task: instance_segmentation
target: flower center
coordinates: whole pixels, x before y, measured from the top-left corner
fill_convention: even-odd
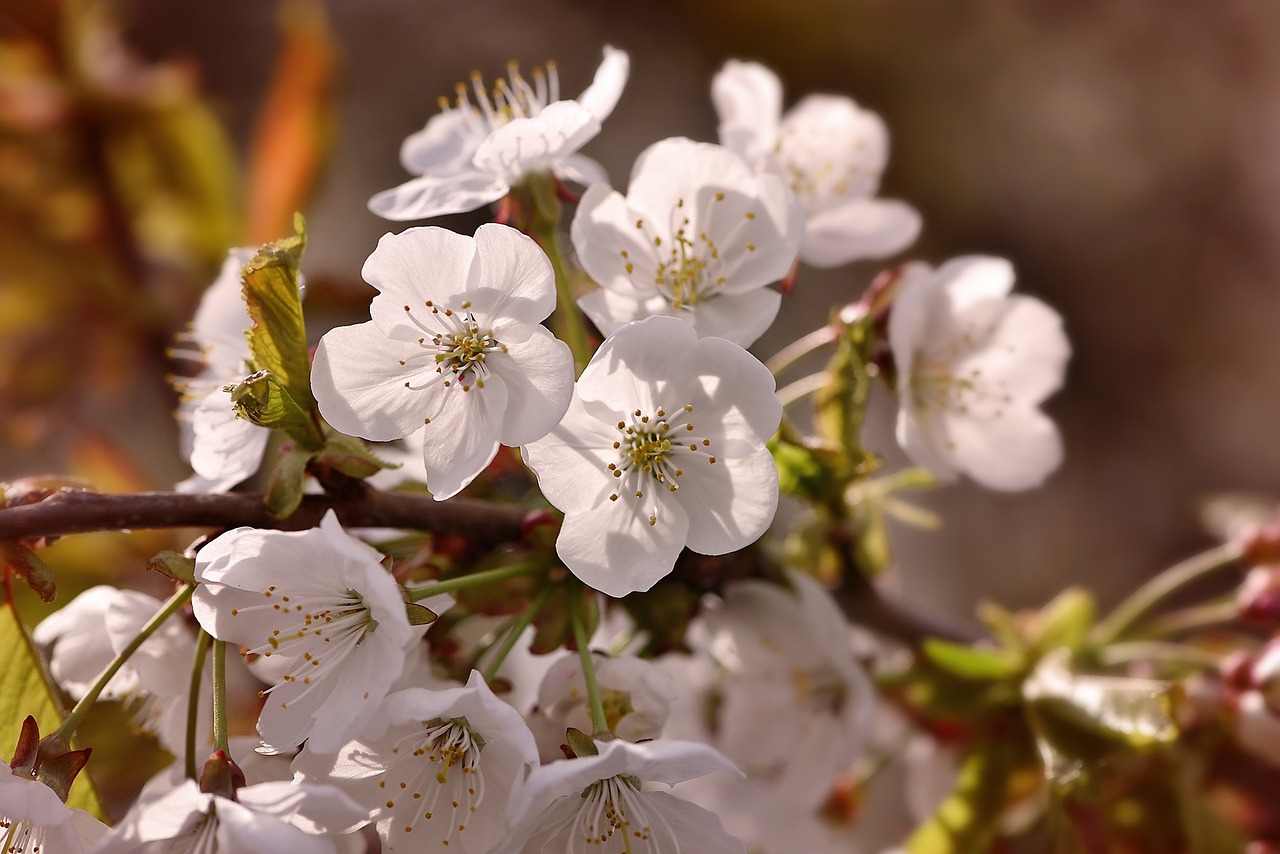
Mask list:
[[[638,409],[632,411],[630,423],[621,419],[615,426],[621,436],[612,445],[619,453],[619,463],[609,463],[607,467],[612,476],[621,482],[621,490],[610,495],[610,500],[617,501],[623,493],[643,501],[646,488],[664,487],[673,494],[679,490],[678,480],[685,474],[680,458],[703,451],[703,457],[711,464],[717,463],[717,458],[705,452],[711,447],[711,439],[694,437],[695,426],[690,417],[695,409],[687,403],[670,416],[663,407],[658,407],[651,416]],[[649,525],[657,525],[658,511],[655,503],[649,516]]]
[[[624,852],[643,850],[680,852],[681,848],[672,828],[659,812],[647,808],[639,779],[629,775],[621,775],[593,783],[580,794],[583,802],[574,819],[570,832],[571,848],[573,837],[583,840],[589,845],[603,845],[617,836]],[[669,839],[670,846],[657,844],[655,831]]]
[[[448,308],[440,308],[429,300],[423,305],[430,310],[426,320],[419,319],[410,305],[404,305],[406,316],[425,335],[417,340],[424,356],[430,358],[429,367],[425,377],[415,386],[411,380],[405,383],[406,388],[421,390],[440,380],[445,388],[457,387],[465,392],[474,387],[483,388],[488,369],[486,360],[492,351],[506,352],[506,348],[497,340],[492,329],[483,329],[470,309],[471,302],[463,301],[460,313]]]
[[[559,100],[559,88],[557,70],[554,61],[547,61],[545,69],[536,67],[531,71],[532,83],[524,79],[516,63],[508,63],[508,79],[495,78],[491,89],[486,87],[482,75],[477,71],[470,75],[470,87],[461,82],[456,85],[454,103],[443,97],[439,99],[441,111],[461,110],[484,120],[491,131],[508,123],[514,119],[536,116],[549,104]]]
[[[44,845],[46,832],[44,827],[26,820],[16,820],[0,814],[0,851],[4,854],[40,854],[45,850]]]
[[[447,846],[456,834],[463,832],[484,798],[484,777],[479,767],[481,753],[485,746],[484,738],[473,732],[465,716],[446,720],[433,719],[421,722],[422,728],[400,738],[392,749],[394,757],[378,787],[386,791],[387,801],[378,811],[383,817],[394,816],[393,828],[409,834],[423,821],[444,832],[442,843]]]

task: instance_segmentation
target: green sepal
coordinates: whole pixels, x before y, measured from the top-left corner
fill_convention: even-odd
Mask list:
[[[1037,659],[1064,647],[1075,655],[1083,649],[1089,631],[1096,619],[1096,607],[1092,595],[1079,588],[1067,588],[1041,609],[1027,633],[1033,656]]]
[[[243,291],[252,325],[246,333],[249,342],[253,369],[269,371],[276,376],[300,409],[310,413],[316,406],[310,387],[310,362],[299,288],[299,266],[306,242],[304,221],[300,215],[295,215],[295,235],[263,246],[243,269]]]
[[[52,602],[56,596],[56,576],[53,570],[31,550],[15,542],[0,543],[0,563],[8,567],[12,573],[22,577],[35,594],[45,603]]]
[[[870,391],[870,377],[868,366],[871,360],[871,350],[875,340],[872,316],[864,316],[851,323],[844,324],[833,354],[827,366],[828,383],[814,395],[815,423],[818,432],[826,441],[843,449],[853,460],[863,456],[861,433]],[[841,323],[837,317],[832,323]]]
[[[568,746],[576,757],[599,755],[599,750],[591,736],[573,727],[568,727],[566,731],[566,738]]]
[[[1021,674],[1026,665],[1021,657],[1005,649],[987,649],[963,645],[935,638],[928,638],[923,641],[921,650],[925,657],[937,667],[961,679],[977,681],[1001,681],[1015,678]]]
[[[168,550],[164,550],[155,555],[148,561],[147,569],[167,576],[173,580],[189,584],[195,583],[194,575],[195,561],[179,552]]]
[[[309,410],[302,407],[278,375],[264,368],[252,374],[230,389],[233,407],[237,415],[257,425],[282,431],[302,447],[313,452],[325,447],[325,439]]]
[[[312,452],[291,446],[282,447],[275,466],[272,471],[265,499],[265,505],[268,512],[273,518],[280,519],[287,517],[297,510],[302,500],[307,466],[312,457]]]
[[[438,614],[430,609],[420,604],[413,602],[405,602],[406,612],[410,625],[414,626],[431,624],[438,618]]]
[[[386,462],[373,454],[359,439],[336,432],[330,432],[324,447],[316,457],[316,461],[350,477],[364,479],[384,469],[399,468],[399,464]]]
[[[804,440],[785,422],[766,445],[774,458],[779,475],[780,492],[814,503],[825,503],[838,500],[846,484],[853,474],[848,457],[842,449]]]

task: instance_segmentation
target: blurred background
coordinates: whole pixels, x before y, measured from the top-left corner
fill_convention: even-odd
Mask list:
[[[922,499],[945,520],[938,532],[895,529],[897,582],[919,602],[965,618],[982,597],[1016,607],[1038,605],[1068,584],[1085,584],[1110,604],[1158,568],[1212,542],[1197,524],[1196,503],[1211,491],[1279,492],[1280,349],[1280,89],[1280,5],[1266,0],[941,2],[934,0],[760,0],[634,3],[347,0],[304,2],[157,0],[0,0],[0,479],[55,472],[88,476],[103,490],[168,488],[188,474],[178,456],[165,349],[188,320],[227,247],[284,236],[295,207],[308,213],[308,317],[314,340],[333,324],[360,321],[373,291],[359,281],[359,268],[383,232],[402,229],[367,212],[368,196],[404,181],[397,148],[475,68],[492,79],[514,58],[527,68],[555,58],[567,97],[586,87],[607,42],[631,52],[632,75],[617,110],[588,149],[622,188],[636,154],[661,137],[680,135],[715,141],[710,79],[726,58],[762,60],[782,76],[788,104],[813,91],[847,94],[884,117],[893,140],[883,194],[913,203],[925,217],[923,238],[903,256],[937,263],[958,254],[993,253],[1013,259],[1021,288],[1061,310],[1075,350],[1066,388],[1047,405],[1066,436],[1067,462],[1042,490],[1010,497],[960,483]],[[762,358],[825,320],[832,304],[855,300],[880,266],[864,264],[834,271],[803,270],[778,324],[754,349]],[[893,400],[876,400],[870,444],[900,466],[892,436]],[[103,579],[119,578],[120,538],[84,538]],[[486,218],[481,212],[437,221],[467,233]]]

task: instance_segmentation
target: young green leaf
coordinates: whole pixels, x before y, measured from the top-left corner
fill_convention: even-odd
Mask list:
[[[296,235],[263,246],[243,270],[244,294],[252,326],[247,333],[254,370],[271,372],[303,411],[310,412],[316,408],[310,387],[310,363],[299,289],[299,265],[305,246],[305,229],[300,216],[295,221]]]
[[[324,437],[310,412],[301,407],[277,375],[268,370],[260,370],[243,380],[231,389],[231,401],[237,414],[255,424],[284,432],[300,446],[311,451],[317,451],[324,447]]]

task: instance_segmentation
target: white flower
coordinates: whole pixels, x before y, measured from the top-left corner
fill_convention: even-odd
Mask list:
[[[601,183],[590,187],[582,199],[570,229],[574,247],[584,269],[602,288],[579,298],[579,305],[604,334],[612,334],[621,324],[655,315],[677,316],[695,326],[700,335],[721,337],[745,347],[753,343],[777,317],[781,296],[765,286],[784,277],[794,264],[801,234],[802,213],[780,177],[755,173],[737,154],[719,146],[674,137],[654,144],[637,158],[626,198]]]
[[[898,374],[899,409],[896,438],[909,456],[939,479],[949,481],[964,473],[988,488],[1012,491],[1036,487],[1061,463],[1062,443],[1054,423],[1040,411],[1039,404],[1061,386],[1070,349],[1058,314],[1036,298],[1010,294],[1015,275],[1005,259],[975,256],[953,259],[935,270],[917,262],[905,266],[889,320],[889,339]]]
[[[815,267],[834,267],[862,259],[881,258],[895,253],[912,243],[920,231],[919,213],[902,202],[874,198],[888,155],[888,135],[883,123],[876,114],[859,108],[853,100],[843,96],[809,95],[782,116],[782,87],[776,75],[762,65],[730,60],[713,80],[712,95],[720,121],[720,143],[744,156],[756,168],[783,176],[804,208],[804,235],[799,254],[800,260]]]
[[[473,672],[467,686],[443,690],[413,688],[390,695],[360,738],[347,744],[336,756],[320,756],[308,746],[293,764],[302,779],[333,783],[370,808],[386,851],[457,851],[479,854],[492,850],[509,831],[514,798],[522,791],[526,772],[538,760],[533,739],[520,714],[494,695],[478,672]]]
[[[499,443],[516,446],[544,436],[560,419],[572,394],[573,359],[567,346],[538,324],[556,307],[554,276],[548,259],[531,239],[504,225],[482,224],[472,239],[440,228],[415,228],[398,235],[386,234],[364,265],[363,277],[380,291],[370,305],[371,322],[332,330],[319,342],[311,378],[322,415],[339,431],[383,442],[405,437],[425,426],[423,450],[428,486],[437,500],[450,498],[471,482],[494,459]]]
[[[330,510],[317,528],[295,533],[238,528],[223,534],[200,549],[196,565],[197,586],[192,603],[197,620],[213,637],[248,647],[248,652],[279,663],[274,666],[280,681],[264,693],[268,696],[257,725],[265,745],[276,750],[287,749],[309,740],[314,749],[335,751],[347,742],[379,705],[404,666],[406,651],[420,634],[411,627],[396,583],[382,566],[380,553],[345,533]]]
[[[364,839],[354,831],[367,823],[367,812],[334,787],[314,784],[270,782],[239,788],[235,800],[201,792],[196,782],[189,780],[157,797],[140,799],[93,854],[169,854],[173,852],[199,852],[203,854],[258,854],[266,850],[280,854],[346,854],[365,851]]]
[[[870,730],[875,700],[875,691],[855,657],[849,624],[830,595],[818,582],[800,573],[790,573],[795,593],[762,581],[740,581],[726,588],[723,608],[708,611],[705,618],[712,635],[710,650],[723,669],[714,744],[752,776],[770,779],[795,802],[816,807],[827,797],[836,778],[859,758]]]
[[[660,852],[745,853],[744,843],[725,832],[717,816],[668,792],[645,790],[644,783],[661,783],[670,785],[717,771],[736,771],[733,764],[707,745],[676,741],[654,741],[638,744],[617,740],[598,744],[599,754],[554,762],[533,770],[527,784],[529,806],[519,827],[510,836],[511,841],[499,850],[508,854],[541,854],[549,851],[577,854],[621,849],[633,854],[656,854]]]
[[[610,657],[594,652],[595,673],[610,731],[621,738],[634,742],[659,737],[668,717],[676,693],[672,677],[653,663],[628,655]],[[561,657],[546,673],[538,690],[538,705],[528,720],[537,737],[543,762],[560,757],[559,745],[564,742],[566,728],[573,727],[587,733],[592,729],[586,684],[579,655]]]
[[[239,248],[230,250],[218,277],[205,293],[193,321],[189,338],[195,343],[204,366],[196,377],[174,381],[182,395],[178,413],[182,454],[196,473],[176,486],[179,492],[226,492],[258,471],[271,430],[236,416],[226,385],[238,383],[249,373],[246,364],[251,352],[245,334],[251,323],[243,297],[241,270],[255,255],[255,249]],[[187,356],[179,350],[176,355]]]
[[[525,457],[548,501],[566,514],[556,548],[566,567],[587,584],[613,597],[648,589],[671,570],[683,546],[710,556],[736,551],[759,538],[773,520],[778,500],[778,474],[765,444],[782,417],[771,373],[745,350],[721,338],[697,338],[691,326],[671,318],[657,317],[624,326],[601,345],[577,383],[572,401],[561,423],[545,438],[524,447]]]
[[[109,828],[84,810],[68,807],[48,785],[0,762],[0,850],[7,854],[81,854],[90,850],[96,842],[106,835]]]
[[[456,106],[441,98],[442,112],[430,119],[423,129],[406,139],[399,154],[405,170],[419,176],[393,189],[376,194],[369,202],[370,210],[387,219],[404,221],[468,211],[502,198],[528,174],[549,170],[560,178],[586,184],[608,181],[600,164],[576,152],[597,134],[619,99],[628,74],[630,60],[625,52],[607,46],[592,84],[575,100],[560,100],[555,66],[549,63],[546,74],[535,68],[531,85],[512,64],[507,81],[497,79],[490,94],[477,73],[471,81],[476,103],[472,105],[466,85],[458,84]]]
[[[33,631],[34,640],[49,651],[51,674],[60,687],[77,700],[83,697],[112,659],[134,639],[142,627],[161,609],[163,603],[148,594],[101,585],[86,590],[44,620]],[[131,702],[134,717],[144,728],[156,734],[164,746],[177,756],[184,753],[191,664],[195,649],[195,634],[178,619],[169,619],[138,648],[107,685],[100,698]],[[197,731],[209,732],[210,712],[202,707],[203,726]]]

